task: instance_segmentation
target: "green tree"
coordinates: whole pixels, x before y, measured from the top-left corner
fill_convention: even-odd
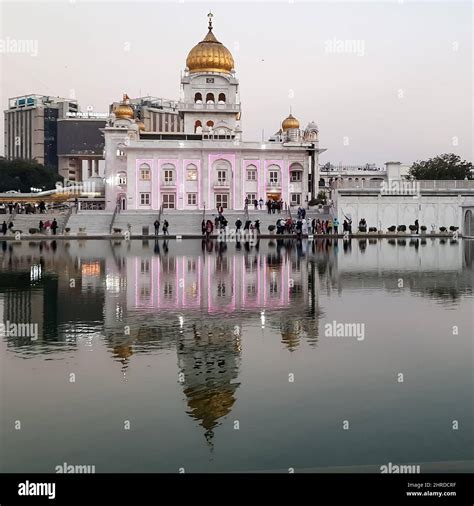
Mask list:
[[[35,161],[18,159],[8,160],[4,158],[0,158],[0,192],[4,192],[14,190],[26,193],[30,193],[32,187],[47,190],[55,188],[56,182],[63,181],[63,178],[56,173],[53,169],[49,169]]]
[[[409,178],[419,180],[462,180],[466,178],[473,179],[472,171],[473,167],[472,163],[461,159],[458,155],[452,154],[443,154],[425,161],[418,161],[413,163],[409,172]]]

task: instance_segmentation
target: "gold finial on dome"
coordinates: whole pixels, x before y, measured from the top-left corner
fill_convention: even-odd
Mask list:
[[[300,124],[298,120],[293,116],[290,108],[290,113],[288,117],[283,120],[282,125],[282,130],[285,131],[291,129],[298,129],[300,128]]]
[[[213,13],[209,12],[208,17],[209,19],[208,32],[204,39],[191,49],[186,60],[186,66],[190,73],[205,72],[231,73],[234,68],[234,61],[231,53],[222,43],[217,40],[212,31],[213,29],[212,21]]]
[[[124,92],[121,103],[114,108],[114,113],[117,119],[133,119],[134,115],[133,108],[129,104],[129,99],[128,95]]]

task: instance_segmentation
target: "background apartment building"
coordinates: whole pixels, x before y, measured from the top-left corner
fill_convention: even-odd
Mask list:
[[[8,109],[4,111],[5,131],[5,158],[10,159],[18,158],[29,160],[36,160],[43,165],[53,168],[58,169],[57,144],[57,119],[67,117],[67,113],[78,113],[78,104],[76,100],[34,94],[9,99]]]

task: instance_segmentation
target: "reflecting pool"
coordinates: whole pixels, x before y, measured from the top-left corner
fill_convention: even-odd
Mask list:
[[[473,471],[473,462],[473,241],[408,237],[388,240],[262,240],[254,244],[240,242],[162,241],[58,241],[0,242],[0,470],[4,472],[55,472],[57,465],[94,465],[96,472],[235,472],[262,471],[376,471],[388,464],[419,464],[422,472]]]

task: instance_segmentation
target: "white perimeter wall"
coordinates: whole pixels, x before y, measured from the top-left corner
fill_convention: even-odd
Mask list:
[[[431,224],[435,225],[437,232],[440,226],[458,226],[461,231],[462,213],[461,204],[464,198],[460,196],[421,196],[417,198],[410,196],[398,196],[382,195],[366,196],[344,195],[338,194],[335,203],[338,217],[341,222],[344,218],[343,213],[352,218],[354,231],[361,218],[365,218],[368,226],[386,230],[391,225],[406,225],[407,227],[418,219],[420,226],[425,225],[428,231],[431,231]]]

